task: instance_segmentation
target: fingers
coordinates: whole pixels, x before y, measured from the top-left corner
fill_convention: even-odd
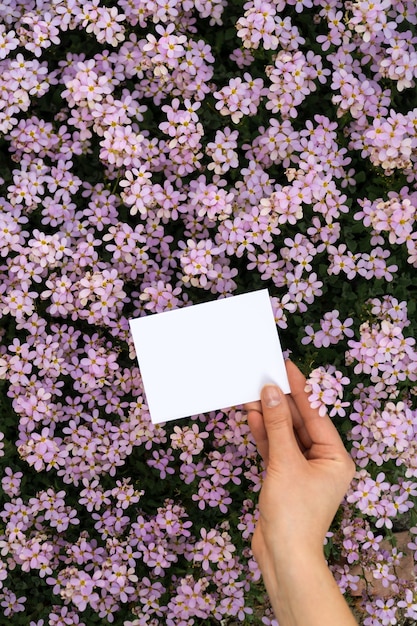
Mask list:
[[[268,466],[270,458],[278,459],[284,455],[284,459],[292,449],[298,449],[298,444],[294,433],[291,412],[287,397],[276,385],[265,385],[261,392],[261,402],[248,403],[245,407],[248,412],[248,422],[259,453],[264,461],[265,466]]]
[[[264,426],[269,447],[268,451],[269,459],[284,459],[288,462],[295,455],[299,458],[300,450],[294,432],[291,411],[286,395],[276,385],[265,385],[261,392],[261,402]]]
[[[281,427],[285,428],[292,446],[295,440],[299,449],[304,452],[312,443],[305,431],[303,420],[295,404],[290,395],[283,394],[279,389],[273,385],[266,385],[262,391],[262,400],[245,404],[244,409],[248,412],[247,420],[258,450],[266,466],[268,465],[270,454],[268,432],[265,420],[271,422],[273,431]],[[274,415],[271,414],[271,407],[268,407],[268,397],[271,391],[275,391],[277,397],[271,401],[275,406]]]
[[[321,416],[318,411],[310,406],[308,395],[305,390],[306,379],[294,363],[288,360],[286,364],[288,378],[292,394],[284,395],[276,385],[266,385],[261,391],[261,401],[246,404],[245,408],[248,412],[248,422],[258,450],[267,466],[271,458],[275,460],[284,459],[288,463],[290,457],[294,458],[302,452],[307,459],[320,457],[329,458],[343,457],[347,453],[336,428],[328,416]]]
[[[261,402],[244,405],[248,409],[247,417],[248,423],[253,437],[259,453],[267,467],[269,459],[268,434],[265,427]],[[299,416],[298,411],[290,395],[286,396],[289,405],[297,442],[302,454],[311,447],[311,440],[303,427],[302,418]]]
[[[244,404],[243,406],[244,410],[248,412],[253,411],[257,411],[261,413],[262,413],[262,406],[260,401],[255,401],[257,402],[252,402]]]
[[[288,393],[287,400],[290,408],[293,421],[293,424],[297,439],[299,442],[301,449],[304,450],[310,448],[312,444],[311,438],[305,426],[304,420],[299,411],[291,395]]]
[[[263,416],[261,410],[253,409],[249,409],[247,417],[249,426],[258,451],[266,467],[268,466],[269,458],[269,445],[267,432],[265,428]]]

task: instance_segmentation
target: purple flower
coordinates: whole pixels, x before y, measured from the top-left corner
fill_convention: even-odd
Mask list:
[[[350,565],[359,565],[368,579],[379,578],[390,594],[364,602],[365,625],[417,619],[412,587],[397,578],[402,553],[381,543],[382,534],[411,510],[417,489],[417,421],[413,391],[417,376],[414,311],[403,295],[417,261],[416,205],[416,109],[410,107],[417,74],[414,2],[314,2],[310,0],[250,0],[235,10],[235,32],[228,27],[228,3],[203,0],[199,3],[118,1],[116,8],[71,0],[15,11],[15,3],[5,2],[0,27],[0,127],[6,159],[0,179],[0,318],[0,375],[10,407],[0,438],[0,456],[4,455],[0,580],[13,579],[8,571],[48,582],[42,593],[50,614],[34,626],[79,624],[84,611],[115,624],[123,613],[126,626],[188,625],[214,617],[244,620],[251,610],[250,586],[261,576],[248,547],[258,513],[252,501],[264,478],[244,413],[237,406],[194,417],[190,424],[152,425],[127,319],[157,313],[263,286],[269,288],[275,324],[285,330],[286,356],[304,351],[310,401],[321,414],[327,411],[344,434],[359,469],[338,515],[327,550],[345,555],[345,565],[330,565],[343,593],[358,585]],[[31,604],[6,587],[0,601],[6,619]],[[83,52],[74,53],[62,45],[68,33]],[[264,624],[276,624],[265,599]],[[237,516],[237,527],[232,532],[224,516]],[[219,58],[218,29],[225,33]],[[44,110],[45,96],[54,112]]]

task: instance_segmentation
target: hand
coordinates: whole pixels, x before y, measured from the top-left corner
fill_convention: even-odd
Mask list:
[[[266,468],[266,474],[259,498],[260,517],[253,538],[252,547],[257,562],[264,562],[273,557],[275,566],[287,563],[288,557],[293,558],[294,551],[316,555],[323,554],[323,545],[326,533],[354,474],[354,464],[344,447],[335,427],[328,416],[321,417],[317,410],[311,408],[305,390],[306,380],[302,373],[290,360],[286,364],[291,393],[288,397],[272,384],[264,387],[261,394],[261,402],[247,405],[248,421],[257,446]]]

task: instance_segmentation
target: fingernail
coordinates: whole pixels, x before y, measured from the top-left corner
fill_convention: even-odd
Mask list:
[[[281,403],[281,395],[279,390],[277,386],[271,385],[267,385],[263,391],[263,399],[267,407],[271,408],[275,407]]]

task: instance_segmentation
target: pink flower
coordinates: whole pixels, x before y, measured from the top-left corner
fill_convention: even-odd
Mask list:
[[[350,382],[348,378],[331,366],[327,368],[317,368],[311,372],[306,385],[306,390],[309,394],[309,400],[312,408],[318,409],[320,415],[325,415],[327,411],[327,406],[332,406],[329,413],[330,417],[336,415],[345,415],[344,407],[350,404],[341,402],[343,396],[344,386]]]
[[[20,495],[20,485],[23,474],[22,472],[13,472],[10,467],[6,467],[4,471],[4,475],[1,481],[3,490],[9,497],[12,497]],[[0,435],[0,439],[2,439],[3,432]],[[1,456],[1,450],[0,453]]]

